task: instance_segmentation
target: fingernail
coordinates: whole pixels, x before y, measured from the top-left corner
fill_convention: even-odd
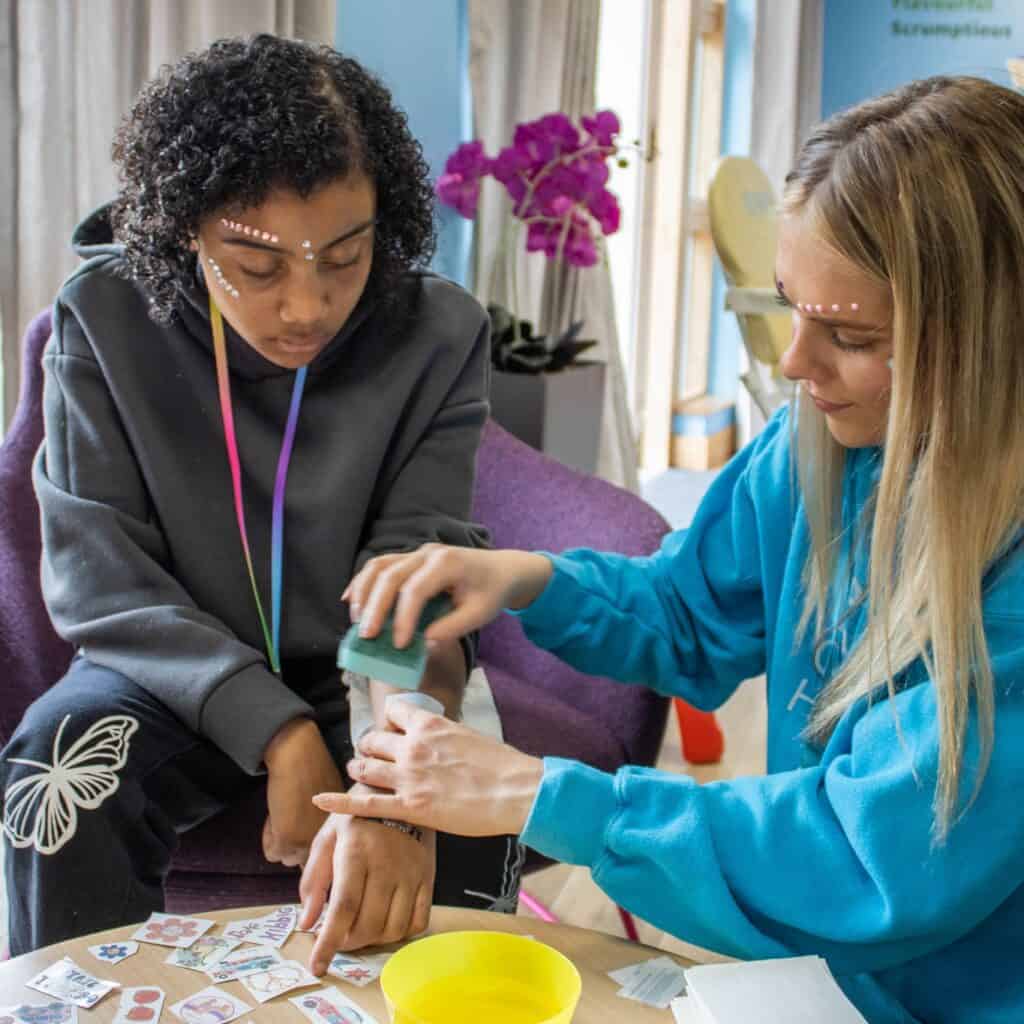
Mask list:
[[[317,961],[313,966],[313,973],[318,976],[320,976],[324,974],[326,970],[326,963],[322,961]]]
[[[358,604],[352,604],[350,608],[350,615],[351,619],[355,624],[359,621],[361,610],[361,606]]]

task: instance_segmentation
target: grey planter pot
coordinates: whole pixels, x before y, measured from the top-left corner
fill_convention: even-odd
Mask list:
[[[605,379],[605,363],[596,361],[581,361],[555,373],[526,374],[510,373],[491,369],[491,416],[503,427],[522,441],[573,468],[591,474],[596,471],[600,439]]]

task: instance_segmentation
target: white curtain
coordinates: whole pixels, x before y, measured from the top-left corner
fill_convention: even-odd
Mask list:
[[[806,135],[821,116],[821,91],[824,5],[823,0],[757,0],[754,39],[750,140],[750,156],[767,174],[777,197],[781,195],[784,180]],[[744,388],[739,389],[737,403],[740,445],[744,443],[763,428],[764,418]],[[751,369],[745,351],[740,350],[741,372]]]
[[[765,170],[778,196],[800,145],[811,127],[820,119],[823,33],[823,0],[758,0],[753,64],[751,157]]]
[[[515,124],[558,110],[576,119],[594,111],[600,0],[470,0],[470,70],[477,135],[491,156],[510,143]],[[482,191],[476,238],[476,293],[482,301],[496,300],[545,331],[560,331],[579,318],[585,322],[583,334],[600,342],[591,352],[607,364],[598,474],[633,491],[638,490],[636,439],[630,416],[616,325],[610,272],[603,264],[583,270],[552,263],[539,254],[526,254],[522,235],[516,240],[514,252],[509,243],[508,197],[494,182],[488,181]],[[512,296],[508,259],[516,259],[517,297]]]
[[[223,36],[268,33],[333,43],[335,0],[3,0],[0,21],[0,254],[0,327],[3,339],[4,423],[9,422],[17,398],[20,339],[29,320],[52,301],[62,281],[78,262],[68,244],[73,227],[86,213],[115,194],[116,180],[110,153],[113,134],[141,85],[164,65]]]

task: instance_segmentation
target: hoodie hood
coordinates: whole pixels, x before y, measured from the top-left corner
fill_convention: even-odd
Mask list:
[[[105,256],[123,257],[124,245],[114,239],[111,217],[113,202],[108,202],[90,213],[75,229],[72,235],[72,248],[83,259]],[[192,339],[212,354],[213,345],[209,311],[209,293],[196,259],[193,278],[183,290],[177,311],[181,322]],[[246,379],[257,379],[291,375],[296,371],[277,365],[264,357],[235,330],[222,306],[231,375]],[[368,286],[355,308],[339,331],[309,365],[308,373],[315,375],[324,371],[336,361],[348,339],[367,322],[377,305]]]

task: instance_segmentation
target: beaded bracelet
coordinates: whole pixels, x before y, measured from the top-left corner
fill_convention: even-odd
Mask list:
[[[394,819],[374,817],[365,820],[373,821],[397,830],[406,834],[418,841],[423,841],[423,830],[419,827],[406,822]]]

